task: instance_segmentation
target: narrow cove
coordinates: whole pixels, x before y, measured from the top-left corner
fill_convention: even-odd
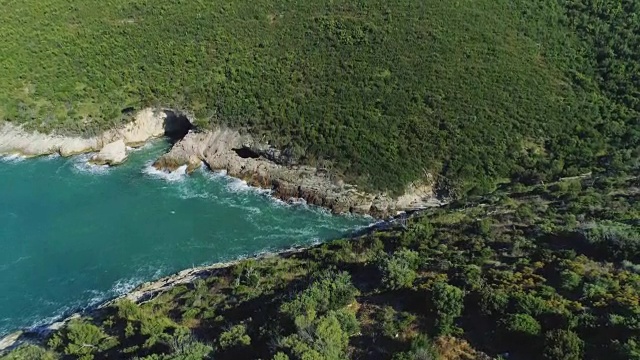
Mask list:
[[[179,173],[168,175],[154,170],[149,164],[167,149],[168,143],[160,140],[131,153],[126,163],[113,169],[86,165],[87,155],[68,158],[48,157],[27,160],[9,157],[0,158],[0,280],[0,336],[17,329],[48,323],[67,313],[94,305],[130,290],[139,284],[189,267],[231,260],[260,253],[307,245],[346,235],[371,223],[373,219],[356,216],[334,216],[325,210],[300,204],[289,205],[271,198],[266,192],[251,188],[238,180],[201,169],[189,177]]]

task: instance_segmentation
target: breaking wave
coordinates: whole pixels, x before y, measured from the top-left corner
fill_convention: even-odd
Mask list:
[[[156,169],[150,161],[142,170],[143,173],[152,177],[164,180],[170,182],[179,182],[185,180],[186,176],[187,165],[183,165],[179,167],[175,170],[171,172]]]

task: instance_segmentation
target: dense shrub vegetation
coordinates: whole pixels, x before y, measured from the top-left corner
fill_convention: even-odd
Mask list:
[[[401,226],[375,230],[353,239],[339,240],[285,256],[246,260],[230,267],[216,270],[189,285],[180,285],[140,305],[126,300],[92,314],[92,318],[77,319],[50,335],[44,347],[24,345],[1,360],[28,359],[246,359],[485,359],[494,358],[525,359],[640,359],[640,265],[632,252],[616,252],[614,257],[594,250],[612,229],[640,228],[640,179],[637,175],[614,178],[594,176],[535,186],[504,186],[488,196],[476,197],[420,213]],[[585,241],[585,229],[592,229],[595,235],[586,235]]]
[[[120,110],[155,104],[193,111],[201,124],[225,123],[244,128],[283,147],[291,147],[308,162],[331,168],[351,181],[377,189],[401,190],[407,183],[429,172],[440,175],[441,188],[452,191],[490,191],[498,180],[512,177],[528,184],[581,173],[593,168],[621,170],[638,159],[640,95],[639,65],[636,51],[640,46],[639,0],[550,0],[482,0],[260,1],[172,1],[122,0],[96,1],[27,0],[6,2],[0,15],[0,47],[4,51],[0,61],[0,118],[27,124],[32,128],[90,134],[124,120]]]
[[[71,5],[58,0],[8,2],[0,14],[0,46],[6,55],[0,58],[0,117],[45,131],[56,130],[89,134],[123,121],[122,108],[160,105],[192,110],[202,127],[221,123],[244,128],[300,155],[306,161],[326,167],[370,188],[396,191],[428,172],[435,174],[440,188],[460,196],[446,207],[421,211],[402,225],[381,228],[352,239],[339,240],[286,256],[247,260],[213,272],[190,284],[177,286],[140,304],[125,300],[67,324],[39,345],[24,345],[4,355],[4,359],[134,359],[138,360],[245,359],[303,360],[328,359],[640,359],[640,57],[640,0],[522,0],[218,1],[77,1]]]

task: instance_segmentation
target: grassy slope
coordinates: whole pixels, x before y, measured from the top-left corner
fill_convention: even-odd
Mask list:
[[[201,122],[224,122],[252,129],[255,134],[266,134],[282,146],[291,146],[310,162],[330,160],[335,171],[346,173],[347,179],[373,188],[397,191],[427,171],[444,175],[457,188],[467,190],[477,184],[479,191],[490,189],[494,180],[534,169],[544,177],[577,173],[593,166],[598,156],[612,155],[620,149],[609,145],[630,127],[626,118],[598,115],[598,107],[610,112],[612,94],[600,91],[598,76],[583,69],[594,69],[595,45],[578,40],[594,38],[592,33],[571,33],[564,1],[546,0],[535,4],[519,0],[408,1],[217,1],[77,1],[72,5],[60,0],[7,1],[0,17],[0,47],[4,54],[0,59],[0,118],[26,123],[37,129],[91,133],[118,123],[121,109],[156,104],[193,110]],[[615,121],[620,125],[615,134],[595,124]]]
[[[148,359],[198,359],[208,352],[214,359],[286,359],[278,351],[292,359],[424,359],[415,354],[429,353],[432,359],[481,359],[478,349],[491,356],[508,353],[510,359],[637,359],[640,353],[640,231],[640,181],[636,173],[633,177],[609,178],[598,175],[541,186],[504,188],[487,197],[479,197],[426,212],[410,221],[406,229],[379,230],[350,241],[338,240],[288,257],[244,261],[188,286],[179,286],[140,307],[125,301],[60,330],[48,341],[50,354],[85,354],[99,359],[137,357]],[[12,360],[28,351],[45,351],[27,347],[2,360]],[[327,268],[332,274],[347,273],[348,278],[332,275],[325,281]]]

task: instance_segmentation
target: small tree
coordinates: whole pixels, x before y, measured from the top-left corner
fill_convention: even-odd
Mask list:
[[[436,360],[440,358],[437,351],[435,347],[429,338],[425,335],[419,335],[411,342],[411,349],[408,351],[394,354],[392,360]]]
[[[509,302],[509,297],[507,293],[501,290],[496,290],[488,288],[484,288],[479,292],[480,309],[481,313],[486,316],[494,316],[501,313],[505,311]]]
[[[245,346],[250,345],[251,339],[246,333],[246,327],[241,324],[232,327],[227,331],[223,332],[220,336],[219,340],[220,348],[225,349],[232,347],[241,345]]]
[[[376,321],[382,333],[386,336],[392,338],[396,337],[399,334],[407,330],[416,319],[415,315],[405,312],[398,312],[390,306],[385,306],[377,314]]]
[[[571,331],[559,329],[549,331],[545,335],[543,355],[545,359],[549,359],[578,360],[582,358],[584,343],[577,334]]]
[[[64,346],[63,350],[64,354],[76,356],[78,359],[87,360],[93,359],[95,353],[107,350],[117,345],[118,341],[116,338],[108,335],[100,328],[84,319],[74,319],[62,330],[55,334],[48,342],[49,346],[55,349],[59,349]]]
[[[280,311],[292,320],[301,315],[306,315],[309,311],[314,311],[318,313],[324,313],[330,310],[336,310],[345,306],[354,301],[358,291],[353,285],[349,274],[345,272],[339,273],[325,273],[308,288],[301,293],[296,295],[295,299],[285,303],[281,306]]]
[[[280,345],[291,353],[293,359],[308,360],[341,360],[346,358],[346,352],[349,340],[349,335],[343,328],[339,318],[334,311],[330,311],[327,315],[319,318],[315,318],[315,314],[312,310],[304,320],[300,315],[296,321],[297,333],[286,337],[282,340]]]
[[[279,352],[274,355],[273,360],[290,360],[289,356],[282,352]]]
[[[439,282],[434,285],[432,292],[432,301],[436,314],[436,330],[439,335],[446,335],[451,333],[454,329],[453,327],[455,319],[461,315],[464,305],[463,301],[464,297],[464,294],[462,290],[456,287],[443,282]]]
[[[172,354],[163,356],[162,360],[187,360],[197,360],[206,359],[213,350],[211,346],[198,341],[193,337],[189,329],[181,327],[176,329],[173,335],[168,339],[167,344],[172,350]]]
[[[504,322],[504,326],[506,330],[517,335],[531,336],[535,336],[539,335],[541,330],[541,326],[538,321],[531,316],[527,314],[510,314]]]
[[[416,273],[419,257],[418,253],[412,250],[406,249],[401,249],[393,254],[390,258],[385,259],[381,265],[382,278],[382,282],[385,288],[392,290],[411,287],[417,275]]]
[[[55,353],[51,351],[48,351],[41,347],[35,345],[27,344],[20,346],[4,356],[0,358],[0,359],[5,360],[56,360],[60,357]]]
[[[620,357],[624,359],[635,360],[640,360],[640,342],[633,339],[629,339],[624,343],[618,343],[620,342],[615,343],[616,350]]]
[[[574,272],[569,270],[565,270],[560,273],[560,283],[561,281],[560,287],[565,290],[570,291],[574,290],[579,286],[582,281],[582,279],[580,275]]]

